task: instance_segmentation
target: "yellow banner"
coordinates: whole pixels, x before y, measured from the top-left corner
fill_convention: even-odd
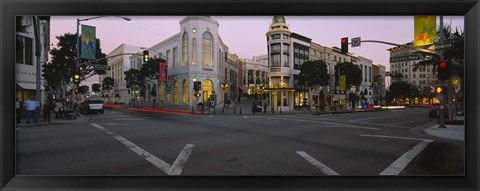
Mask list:
[[[345,91],[346,87],[345,88],[346,84],[345,86],[346,82],[346,75],[341,75],[340,78],[340,88],[339,86],[340,90],[341,91]]]
[[[436,40],[437,33],[436,26],[436,16],[414,16],[414,46],[421,46],[433,44]]]

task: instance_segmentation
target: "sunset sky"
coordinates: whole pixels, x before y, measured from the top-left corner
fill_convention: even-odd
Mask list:
[[[291,31],[310,38],[316,43],[330,47],[340,47],[340,39],[345,36],[350,38],[359,37],[363,40],[371,40],[384,41],[399,44],[411,42],[414,37],[414,21],[413,16],[285,16],[286,22],[290,27]],[[132,20],[126,21],[118,17],[106,17],[80,22],[85,25],[95,26],[97,38],[101,40],[102,51],[107,54],[123,43],[145,47],[149,47],[179,32],[180,28],[179,21],[185,16],[132,16],[124,15]],[[273,16],[211,16],[219,22],[219,34],[223,41],[229,48],[229,52],[237,55],[241,58],[249,58],[267,54],[266,35]],[[391,45],[375,43],[362,43],[360,47],[349,47],[349,52],[357,56],[362,56],[373,60],[373,64],[381,64],[386,66],[387,71],[389,71],[389,53],[387,49],[391,48]],[[58,40],[54,37],[69,33],[76,33],[76,18],[85,19],[93,16],[51,16],[51,41],[55,46]],[[464,16],[444,16],[444,25],[450,25],[454,28],[464,29]],[[440,22],[437,16],[437,28]]]

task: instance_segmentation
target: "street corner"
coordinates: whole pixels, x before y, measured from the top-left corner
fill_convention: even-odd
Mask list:
[[[465,137],[464,125],[445,125],[445,128],[440,128],[438,124],[436,124],[428,128],[422,130],[424,134],[449,139],[455,140],[464,141]]]

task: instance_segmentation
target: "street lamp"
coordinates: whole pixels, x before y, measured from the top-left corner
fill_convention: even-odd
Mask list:
[[[81,21],[86,21],[95,19],[104,17],[108,17],[106,16],[98,16],[89,18],[83,19],[81,19],[77,18],[76,31],[76,38],[77,42],[76,51],[76,70],[79,71],[79,66],[80,56],[79,51],[80,53],[80,42],[79,37],[80,39],[79,32],[79,26]],[[120,16],[116,16],[128,21],[132,20],[131,19],[127,17]],[[77,99],[76,94],[73,90],[72,96],[76,101]],[[72,89],[75,89],[76,87],[75,82]],[[78,108],[76,112],[78,116]]]

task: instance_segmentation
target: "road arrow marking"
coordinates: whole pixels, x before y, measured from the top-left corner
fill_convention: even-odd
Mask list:
[[[392,164],[379,174],[380,175],[399,175],[410,162],[424,149],[432,142],[434,142],[431,140],[424,140],[415,146],[405,153],[395,161]]]
[[[409,150],[401,156],[396,160],[389,166],[378,175],[399,175],[414,158],[427,147],[430,143],[434,142],[433,140],[429,139],[416,138],[406,137],[388,136],[380,135],[372,135],[360,134],[358,135],[368,137],[389,138],[399,139],[410,140],[420,140],[421,142],[416,145]]]
[[[192,144],[187,144],[181,152],[173,164],[171,165],[150,153],[144,150],[132,142],[121,136],[95,123],[91,123],[91,125],[99,129],[112,136],[117,140],[123,144],[128,148],[139,155],[158,168],[164,172],[169,175],[180,175],[184,168],[185,164],[193,149],[194,145]]]
[[[296,153],[302,157],[318,169],[322,171],[324,173],[328,175],[339,175],[339,174],[328,167],[311,156],[305,152],[303,151],[296,151]]]

